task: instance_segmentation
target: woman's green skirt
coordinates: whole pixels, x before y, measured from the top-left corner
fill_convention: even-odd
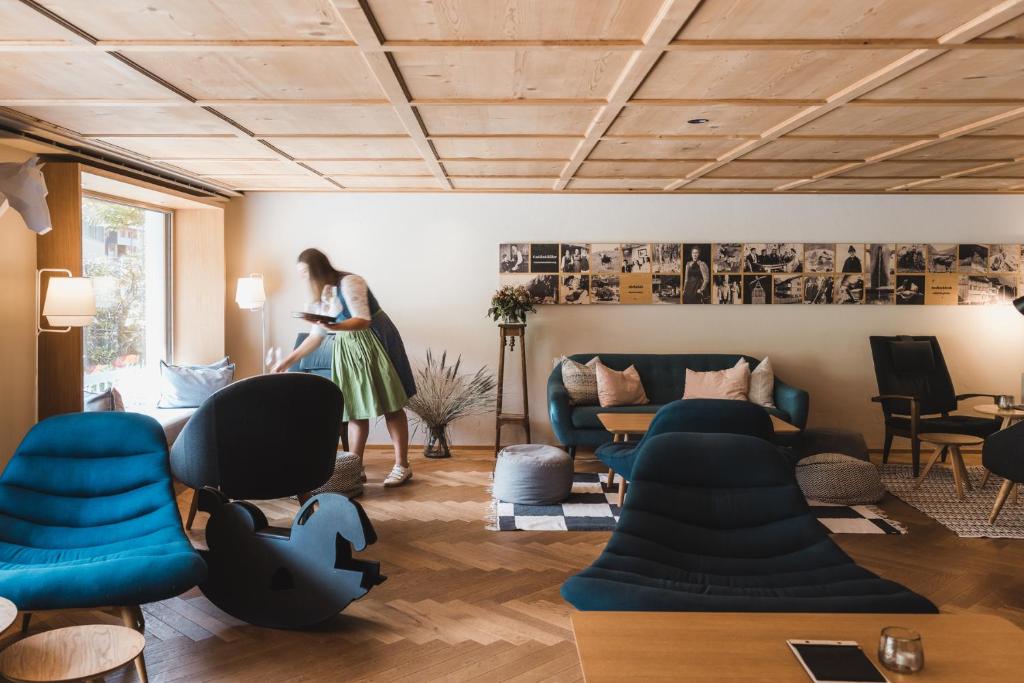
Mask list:
[[[408,404],[411,394],[415,392],[414,384],[409,392],[404,384],[411,382],[411,372],[407,372],[410,381],[404,383],[395,364],[401,365],[407,370],[408,362],[402,348],[398,354],[401,358],[392,359],[381,340],[380,327],[393,327],[385,315],[374,315],[373,325],[369,328],[348,332],[340,332],[335,335],[332,378],[344,395],[344,420],[369,419],[403,409]]]

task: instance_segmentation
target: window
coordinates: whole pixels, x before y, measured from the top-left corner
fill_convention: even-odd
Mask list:
[[[84,329],[84,385],[86,391],[102,391],[116,385],[124,395],[126,388],[148,385],[168,353],[168,245],[170,213],[84,195],[83,200],[83,274],[92,279],[96,298],[97,315],[93,323]]]

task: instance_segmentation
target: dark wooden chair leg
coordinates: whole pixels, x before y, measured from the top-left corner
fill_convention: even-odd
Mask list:
[[[567,447],[567,451],[573,461],[575,460],[576,454],[577,446],[573,445],[574,446],[569,446]]]
[[[348,424],[347,420],[342,422],[340,437],[343,451],[349,452]]]
[[[22,614],[21,634],[24,635],[28,633],[30,626],[32,614],[28,612]]]
[[[885,434],[882,461],[885,465],[888,461],[894,436],[890,430],[886,429]]]
[[[120,615],[125,626],[144,633],[145,625],[144,617],[140,606],[135,605],[133,606],[125,606],[120,608]],[[139,679],[143,683],[148,683],[148,676],[145,663],[144,651],[135,658],[134,663]]]
[[[198,490],[193,490],[192,498],[190,504],[190,508],[187,517],[185,528],[187,530],[191,530],[198,510]]]
[[[915,478],[918,476],[920,468],[920,456],[921,442],[915,437],[911,439],[912,443],[912,473]]]

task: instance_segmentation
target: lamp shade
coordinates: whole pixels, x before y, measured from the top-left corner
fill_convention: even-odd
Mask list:
[[[1013,300],[1013,304],[1017,311],[1024,315],[1024,295]]]
[[[239,278],[237,282],[235,300],[239,307],[252,310],[258,309],[262,307],[266,301],[266,294],[262,275],[256,274],[252,274],[246,277]]]
[[[78,277],[53,277],[48,280],[46,295],[42,313],[50,325],[62,327],[83,327],[91,324],[96,313],[95,299],[91,279]]]

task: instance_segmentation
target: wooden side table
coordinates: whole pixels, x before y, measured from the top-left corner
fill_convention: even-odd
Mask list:
[[[145,638],[141,633],[128,627],[109,625],[83,625],[56,629],[34,635],[14,643],[0,653],[0,673],[7,679],[16,683],[60,683],[74,681],[102,681],[103,676],[131,663],[145,648]]]
[[[936,462],[948,451],[950,456],[957,498],[964,499],[963,488],[965,484],[969,490],[974,490],[959,447],[979,445],[983,443],[983,439],[975,436],[947,433],[924,433],[918,435],[919,440],[936,446],[932,456],[914,485],[915,490],[923,482]]]
[[[499,326],[499,355],[497,379],[495,452],[496,458],[501,446],[501,430],[507,424],[518,424],[524,428],[527,443],[532,442],[529,418],[525,332],[525,323],[513,324],[503,323]],[[521,363],[521,375],[523,410],[522,414],[503,413],[504,376],[506,348],[513,353],[517,339],[519,340]]]

